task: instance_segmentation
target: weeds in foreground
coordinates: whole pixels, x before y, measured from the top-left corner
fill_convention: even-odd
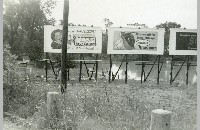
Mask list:
[[[107,84],[105,89],[105,83],[91,84],[87,84],[74,84],[73,86],[69,86],[68,92],[65,93],[65,97],[61,94],[58,106],[58,110],[60,115],[59,118],[53,127],[59,129],[64,129],[71,127],[82,130],[88,129],[88,127],[96,129],[105,130],[147,130],[150,128],[151,112],[152,110],[165,107],[168,110],[172,111],[171,128],[174,130],[196,130],[196,114],[195,99],[190,99],[194,101],[191,104],[190,100],[186,100],[184,94],[177,90],[177,95],[173,97],[164,93],[163,88],[153,88],[149,88],[148,85],[141,87],[142,86],[125,85]],[[45,99],[38,110],[36,117],[38,128],[43,129],[49,127],[47,120]],[[157,94],[155,92],[150,90],[159,90]],[[151,97],[155,99],[151,101]],[[186,104],[190,102],[190,106]],[[172,90],[166,90],[170,92]]]
[[[47,107],[46,102],[47,92],[52,91],[61,91],[56,82],[47,83],[40,77],[34,81],[30,80],[24,81],[20,75],[16,71],[15,56],[11,55],[8,50],[4,50],[4,114],[12,119],[13,122],[17,122],[19,125],[23,125],[29,129],[34,129],[32,130],[40,129],[44,130],[50,127],[57,129],[65,129],[70,126],[81,130],[95,129],[110,130],[149,130],[151,111],[158,108],[165,107],[173,113],[171,126],[173,130],[195,130],[197,125],[196,118],[196,112],[197,108],[196,104],[196,86],[186,86],[192,90],[183,88],[183,86],[175,88],[166,84],[158,86],[152,85],[156,83],[151,83],[140,85],[134,82],[130,85],[118,84],[113,83],[109,84],[100,81],[96,83],[69,84],[69,89],[65,95],[65,97],[61,96],[58,105],[58,114],[50,122],[50,126],[47,120]],[[195,92],[191,93],[191,90]]]

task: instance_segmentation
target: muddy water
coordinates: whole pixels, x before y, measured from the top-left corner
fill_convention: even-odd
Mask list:
[[[134,62],[129,62],[128,65],[127,71],[128,75],[128,79],[141,80],[141,74],[142,66],[140,65],[136,65],[136,63]],[[125,79],[125,68],[126,64],[124,62],[122,65],[119,71],[118,72],[119,65],[120,67],[121,62],[113,62],[112,68],[112,72],[114,75],[118,71],[116,78],[121,79]],[[170,70],[171,72],[170,62],[165,62],[167,63],[164,63],[160,73],[160,81],[165,81],[169,82],[170,80]],[[197,77],[196,70],[196,66],[191,66],[189,70],[189,77],[188,79],[189,83],[193,84],[196,83]],[[177,77],[175,81],[180,81],[185,83],[186,81],[186,74],[187,70],[186,66],[183,66]],[[109,66],[110,66],[109,62],[101,61],[103,62],[99,63],[99,71],[104,71],[106,75],[106,78],[108,78]],[[153,80],[157,80],[158,71],[158,67],[159,66],[155,65],[152,70],[148,78],[148,79]],[[173,71],[173,77],[175,76],[179,69],[181,65],[180,63],[180,66],[174,66]],[[147,75],[151,68],[150,64],[149,66],[147,65],[144,70],[145,70],[145,75]]]
[[[141,80],[141,74],[142,66],[140,65],[136,65],[136,62],[129,62],[128,65],[127,71],[128,75],[128,79]],[[112,72],[114,75],[118,71],[118,74],[117,73],[116,79],[125,79],[125,71],[126,63],[124,62],[121,67],[119,71],[118,70],[118,69],[121,63],[122,62],[113,61],[112,68]],[[160,81],[165,81],[170,82],[170,70],[171,72],[170,62],[165,62],[167,63],[164,63],[160,73]],[[98,72],[98,78],[101,78],[102,72],[103,71],[106,76],[106,79],[108,79],[109,70],[110,66],[109,61],[104,61],[99,62],[98,67],[99,65]],[[193,84],[197,82],[197,79],[196,66],[191,66],[189,70],[189,76],[188,80],[190,84]],[[180,81],[178,82],[186,83],[186,66],[183,66],[175,81]],[[159,66],[155,65],[152,70],[147,80],[152,80],[156,81],[157,79],[158,67]],[[35,68],[28,67],[28,70],[27,70],[29,74],[34,73],[41,75],[44,77],[45,75],[45,69],[36,69],[35,71]],[[80,72],[79,68],[79,64],[78,64],[76,69],[71,69],[70,72],[70,78],[77,79],[79,78],[79,74]],[[82,68],[82,74],[85,76],[83,77],[87,77],[87,73],[85,65],[83,65]],[[180,63],[180,66],[175,66],[173,70],[173,78],[179,69],[181,65]],[[151,68],[152,67],[147,65],[144,69],[145,71],[145,75],[147,75]],[[48,77],[55,77],[52,75],[54,75],[52,70],[48,70]],[[95,69],[94,65],[87,65],[87,68],[92,70],[94,67],[94,71]],[[60,77],[60,72],[59,75],[58,80]],[[93,75],[94,77],[95,73],[95,71]]]

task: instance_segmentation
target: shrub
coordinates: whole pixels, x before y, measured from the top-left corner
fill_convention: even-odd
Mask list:
[[[3,104],[4,112],[13,112],[20,108],[22,106],[23,106],[32,98],[30,93],[29,91],[29,87],[30,87],[26,80],[25,82],[24,80],[24,76],[18,71],[17,56],[13,55],[10,51],[10,47],[7,42],[4,44],[3,57],[3,63],[4,77],[3,82],[4,80],[3,87],[4,91],[3,100]],[[26,110],[24,109],[23,113],[25,113]],[[23,117],[27,117],[27,114],[26,116]]]

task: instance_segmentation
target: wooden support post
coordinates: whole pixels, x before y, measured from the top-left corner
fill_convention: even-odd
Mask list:
[[[126,59],[126,64],[125,77],[125,84],[127,84],[127,76],[128,78],[127,73],[127,69],[128,63],[127,54],[125,55]]]
[[[155,109],[157,110],[153,110],[151,114],[151,119],[150,130],[171,130],[170,126],[171,114],[173,114],[169,111],[161,109]]]
[[[173,69],[173,54],[171,57],[171,65],[170,78],[170,85],[172,85],[173,71],[172,73]]]
[[[141,85],[143,81],[144,68],[143,55],[142,53],[142,65],[141,78]]]
[[[79,82],[81,82],[82,70],[82,61],[80,61],[80,67],[79,78]],[[80,54],[80,60],[82,60],[82,54]]]
[[[157,81],[157,85],[159,85],[159,79],[160,69],[160,65],[159,67],[160,63],[160,55],[158,55],[158,72]]]
[[[187,60],[187,57],[185,57],[185,59],[183,63],[182,62],[181,66],[176,74],[172,80],[172,83],[178,75],[182,68],[184,64]]]
[[[190,58],[191,57],[187,56],[187,66],[186,79],[186,85],[188,85],[189,70],[190,65],[189,62]]]
[[[84,62],[83,62],[86,68],[86,70],[88,77],[90,77],[88,68],[87,67],[85,60]]]
[[[60,113],[58,108],[59,94],[58,92],[48,92],[47,95],[47,120],[51,128],[55,128],[53,127],[57,125],[55,124],[57,124],[60,117]]]
[[[87,67],[88,62],[87,65],[85,61],[83,61],[84,66],[85,64],[87,74],[89,79],[90,76],[89,71],[89,69]],[[80,55],[80,60],[84,60],[84,56],[81,54],[79,54],[83,56],[81,57]]]
[[[144,81],[145,83],[152,70],[154,66],[155,65],[158,58],[159,57],[157,57],[153,64],[154,65],[150,64],[151,65],[152,65],[151,69],[150,70],[147,75],[146,77],[144,72]],[[147,63],[146,65],[148,65]]]
[[[53,71],[55,78],[56,80],[58,76],[55,71],[54,68],[53,64],[50,58],[49,56],[50,61],[49,59],[51,67]]]
[[[48,71],[48,62],[46,58],[45,62],[45,66],[46,76],[46,81],[47,83]]]
[[[98,70],[98,61],[96,61],[96,70],[95,79],[97,83]],[[96,56],[96,60],[98,60],[98,53]]]
[[[112,58],[110,53],[110,65],[109,76],[109,84],[111,81],[111,75],[112,63],[112,59],[111,58]]]
[[[69,82],[70,79],[69,77],[70,73],[69,75],[70,71],[70,68],[68,68],[67,73],[67,79]]]

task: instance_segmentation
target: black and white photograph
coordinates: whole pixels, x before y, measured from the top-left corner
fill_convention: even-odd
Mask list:
[[[197,120],[198,84],[199,82],[197,74],[199,71],[197,59],[197,50],[199,50],[197,23],[197,0],[3,0],[2,3],[2,55],[2,91],[3,89],[2,102],[3,130],[196,130],[198,126]]]

